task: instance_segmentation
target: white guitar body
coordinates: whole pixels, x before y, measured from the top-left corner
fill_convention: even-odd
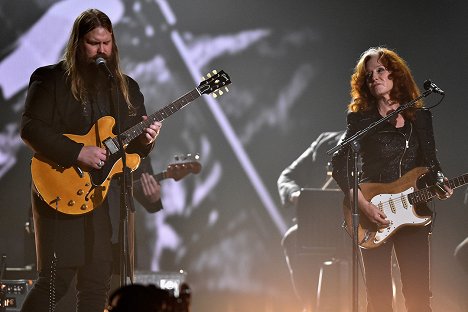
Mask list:
[[[371,203],[378,207],[387,217],[387,220],[391,222],[387,227],[379,229],[376,233],[373,240],[374,244],[379,244],[384,241],[397,230],[401,227],[411,225],[424,226],[430,223],[432,218],[428,217],[421,217],[415,213],[413,205],[410,204],[408,200],[408,194],[413,193],[415,189],[412,187],[401,193],[395,194],[379,194],[371,199]]]
[[[386,216],[390,222],[389,226],[382,228],[373,223],[363,214],[359,215],[358,236],[359,246],[366,249],[375,248],[386,242],[386,240],[400,228],[404,226],[425,226],[431,222],[431,217],[421,216],[415,212],[414,206],[420,204],[427,202],[436,196],[436,192],[431,185],[418,189],[417,180],[429,171],[424,167],[416,167],[408,172],[396,181],[389,183],[361,183],[359,186],[364,197],[380,209]],[[353,236],[353,230],[352,215],[348,198],[344,198],[343,209],[345,221],[345,228],[350,235]],[[468,174],[462,175],[444,182],[444,184],[453,189],[457,188],[468,183]]]

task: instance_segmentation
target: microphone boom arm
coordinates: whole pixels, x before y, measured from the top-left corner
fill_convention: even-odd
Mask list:
[[[114,76],[110,70],[107,66],[106,64],[106,60],[102,57],[98,57],[95,61],[96,65],[106,74],[111,81],[115,81],[115,80]]]
[[[329,156],[338,150],[340,150],[356,140],[358,140],[366,134],[372,129],[376,127],[382,123],[390,119],[398,114],[402,111],[413,106],[416,102],[424,97],[428,96],[431,92],[436,92],[431,89],[424,92],[419,96],[411,101],[405,104],[401,105],[396,109],[384,117],[383,117],[369,125],[368,127],[361,130],[356,133],[351,137],[344,141],[326,152]]]

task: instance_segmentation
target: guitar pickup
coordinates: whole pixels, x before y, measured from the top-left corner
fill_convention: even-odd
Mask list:
[[[110,154],[114,154],[118,152],[119,150],[118,146],[117,146],[112,138],[108,138],[104,140],[103,143],[106,147]]]

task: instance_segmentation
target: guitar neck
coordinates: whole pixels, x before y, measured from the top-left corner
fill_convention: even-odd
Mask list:
[[[153,122],[157,121],[159,122],[164,120],[168,117],[175,113],[199,97],[201,94],[197,87],[195,89],[187,93],[179,98],[168,105],[157,111],[151,115],[145,120],[139,123],[125,131],[121,134],[122,142],[125,147],[127,145],[136,138],[143,133],[144,129],[149,127]],[[117,139],[117,137],[113,138],[115,145],[119,146]]]
[[[132,184],[133,184],[133,190],[134,194],[137,193],[142,193],[142,186],[140,182],[140,179],[136,180],[134,180]],[[168,178],[166,175],[167,171],[165,169],[165,171],[155,174],[153,174],[153,176],[157,182],[161,182],[160,181]]]
[[[436,196],[436,194],[433,190],[432,187],[427,187],[407,195],[411,204],[417,204],[429,201],[431,199]],[[444,183],[444,184],[448,186],[452,189],[455,189],[462,186],[466,184],[468,184],[468,174],[464,174],[462,175],[457,177],[449,180]]]
[[[170,178],[168,177],[167,176],[167,172],[166,170],[159,173],[155,174],[152,175],[157,182],[159,182],[165,179]],[[140,180],[141,179],[136,179],[138,180],[134,180],[133,182],[134,186],[135,184],[139,184]]]
[[[169,178],[166,175],[167,171],[164,171],[157,174],[154,174],[153,176],[158,183],[160,181]]]

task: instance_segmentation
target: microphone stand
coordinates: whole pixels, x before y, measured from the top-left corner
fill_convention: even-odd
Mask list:
[[[353,253],[352,262],[353,308],[352,312],[358,312],[359,304],[358,306],[359,291],[358,275],[359,251],[359,239],[358,235],[359,223],[358,192],[358,163],[360,148],[360,140],[370,131],[386,121],[392,118],[404,110],[411,107],[419,100],[433,92],[433,90],[429,89],[413,100],[403,105],[401,105],[395,110],[363,129],[333,148],[326,152],[330,155],[349,146],[353,152],[353,199],[352,212],[353,244],[352,253]]]
[[[120,286],[125,286],[127,283],[129,257],[128,226],[128,221],[129,211],[130,209],[133,213],[135,210],[132,199],[132,192],[131,171],[126,164],[126,154],[124,149],[121,126],[121,118],[119,100],[119,94],[115,79],[109,71],[108,77],[111,84],[111,89],[115,92],[111,92],[111,97],[116,115],[117,133],[118,131],[117,139],[119,146],[119,152],[121,155],[123,170],[121,181],[120,202],[120,212],[119,233],[120,251],[119,255],[120,259],[119,263],[120,263],[119,271],[120,277]]]

